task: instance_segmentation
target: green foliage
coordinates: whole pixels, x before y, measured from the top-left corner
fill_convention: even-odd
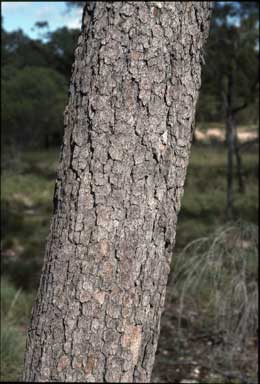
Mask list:
[[[67,99],[67,93],[73,59],[79,30],[64,27],[52,32],[48,32],[43,35],[44,40],[32,40],[21,31],[7,32],[2,28],[2,54],[1,59],[2,69],[1,78],[2,82],[1,91],[1,108],[2,112],[1,116],[2,126],[1,138],[2,144],[2,164],[11,166],[9,161],[10,153],[14,154],[19,147],[31,146],[46,147],[60,145],[63,131],[63,113]],[[47,22],[40,21],[34,24],[40,31],[48,27]]]
[[[79,29],[69,29],[65,27],[62,27],[53,32],[48,34],[48,41],[46,45],[47,49],[51,52],[53,59],[53,66],[58,72],[63,74],[69,81],[70,78],[72,65],[74,58],[74,52],[79,34]]]
[[[17,69],[21,69],[28,66],[51,68],[57,71],[65,77],[68,82],[69,80],[74,56],[74,52],[79,34],[79,29],[69,29],[65,27],[60,28],[52,32],[48,31],[48,24],[46,21],[37,21],[34,28],[38,28],[41,39],[34,40],[25,35],[21,29],[13,32],[6,32],[2,27],[2,53],[1,60],[2,66],[13,67]],[[44,34],[42,30],[47,28]]]
[[[258,61],[259,51],[258,43],[259,29],[259,9],[256,2],[215,2],[215,7],[212,18],[209,37],[206,49],[206,64],[203,68],[202,75],[202,84],[198,106],[198,112],[197,117],[199,121],[224,121],[223,97],[226,91],[226,78],[232,74],[234,85],[233,95],[235,108],[245,105],[246,108],[239,112],[238,119],[239,123],[244,122],[248,123],[251,122],[257,123],[259,114],[259,65]]]
[[[26,67],[16,70],[12,67],[12,75],[10,75],[10,68],[4,67],[2,77],[2,136],[3,144],[9,146],[14,142],[28,144],[28,142],[35,145],[48,146],[51,144],[57,144],[60,140],[63,124],[63,112],[66,100],[66,82],[64,77],[54,70],[40,67]]]
[[[14,67],[20,69],[26,66],[33,66],[48,67],[50,64],[50,60],[49,53],[46,48],[44,44],[39,40],[33,40],[24,34],[22,30],[19,30],[11,32],[7,32],[2,29],[2,45],[1,43],[2,51],[1,60],[2,66]]]

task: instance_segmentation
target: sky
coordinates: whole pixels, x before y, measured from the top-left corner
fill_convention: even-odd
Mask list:
[[[32,38],[40,38],[37,29],[33,31],[32,29],[36,21],[46,21],[49,23],[50,31],[55,30],[60,27],[65,26],[69,28],[80,28],[81,24],[81,18],[82,10],[76,7],[72,7],[69,12],[65,2],[30,1],[25,2],[3,1],[1,3],[1,8],[3,20],[3,28],[8,32],[19,29],[23,29],[24,33]]]

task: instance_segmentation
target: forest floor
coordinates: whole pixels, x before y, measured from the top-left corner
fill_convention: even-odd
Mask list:
[[[1,223],[2,237],[1,242],[3,279],[1,293],[1,303],[4,307],[1,311],[2,326],[1,333],[1,380],[18,380],[22,367],[26,329],[41,267],[45,241],[47,236],[52,212],[52,199],[59,149],[47,151],[31,151],[15,157],[1,174]],[[211,327],[192,301],[185,305],[185,317],[180,334],[179,326],[178,301],[174,295],[174,289],[169,284],[166,305],[161,324],[161,334],[153,376],[153,381],[170,383],[179,382],[200,382],[243,383],[256,382],[256,342],[254,338],[247,339],[244,349],[232,355],[232,367],[213,363],[220,356],[228,356],[228,347],[221,342],[215,341]],[[194,240],[211,234],[225,223],[226,179],[226,151],[223,145],[198,143],[193,146],[187,177],[181,212],[179,216],[175,254],[180,253],[187,244]],[[258,223],[258,145],[243,153],[244,176],[246,188],[245,194],[239,194],[235,178],[234,195],[234,219],[256,224]]]
[[[187,308],[184,316],[181,331],[178,331],[178,313],[175,306],[167,300],[164,313],[161,322],[161,332],[153,371],[152,382],[165,383],[215,383],[252,384],[257,383],[258,351],[257,348],[257,335],[247,340],[242,347],[235,351],[231,351],[230,345],[226,344],[224,339],[221,334],[212,332],[212,328],[204,324],[206,316],[203,317],[192,308]]]
[[[161,321],[161,333],[154,366],[153,377],[153,382],[172,383],[257,383],[258,339],[258,225],[238,221],[232,223],[228,223],[214,231],[211,235],[193,241],[178,254],[173,255],[172,268],[168,284],[165,309]]]

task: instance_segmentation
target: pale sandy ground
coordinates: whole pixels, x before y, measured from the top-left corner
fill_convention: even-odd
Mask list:
[[[225,140],[225,131],[218,128],[211,128],[203,132],[200,130],[196,128],[195,133],[195,139],[202,142],[206,141],[215,140],[220,142],[224,142]],[[238,140],[241,144],[242,143],[259,138],[258,137],[258,132],[256,131],[247,131],[243,129],[238,129],[237,136],[238,134]]]

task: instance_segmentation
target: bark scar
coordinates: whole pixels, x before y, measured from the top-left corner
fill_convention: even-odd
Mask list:
[[[142,327],[140,326],[131,325],[127,326],[121,340],[123,348],[129,349],[131,353],[132,353],[133,358],[132,356],[133,365],[136,365],[138,360],[139,352],[141,344],[142,334]]]

